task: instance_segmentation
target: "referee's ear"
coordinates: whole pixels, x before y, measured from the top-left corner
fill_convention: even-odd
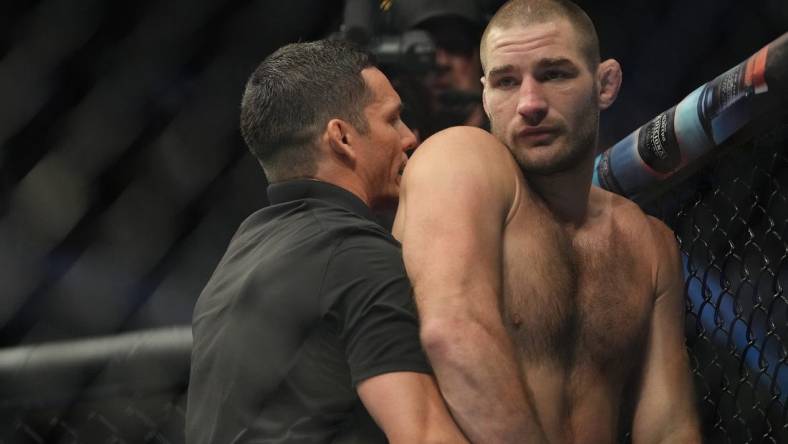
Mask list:
[[[337,157],[344,162],[354,164],[357,158],[357,154],[352,143],[355,135],[355,130],[349,123],[341,119],[336,118],[330,120],[327,124],[326,129],[323,135],[323,139],[330,150],[332,155]]]

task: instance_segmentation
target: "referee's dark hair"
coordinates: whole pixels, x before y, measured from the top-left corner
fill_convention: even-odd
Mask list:
[[[330,119],[337,118],[347,121],[363,134],[369,130],[363,111],[373,96],[361,75],[363,69],[376,66],[373,58],[368,52],[348,42],[336,40],[321,40],[317,41],[288,44],[265,58],[248,80],[241,104],[240,127],[242,135],[250,150],[262,165],[270,183],[297,178],[310,177],[317,171],[317,141]]]

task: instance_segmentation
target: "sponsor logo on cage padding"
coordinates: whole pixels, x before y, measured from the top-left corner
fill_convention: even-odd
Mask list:
[[[597,175],[600,186],[609,191],[619,194],[624,194],[624,191],[616,179],[612,171],[610,155],[612,150],[607,150],[601,154],[597,167]]]
[[[661,173],[669,173],[680,164],[680,151],[674,129],[674,123],[675,107],[672,108],[660,114],[643,127],[638,136],[638,151],[641,158],[646,164],[654,170]]]

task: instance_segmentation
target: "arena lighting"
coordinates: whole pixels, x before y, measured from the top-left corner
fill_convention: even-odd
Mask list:
[[[704,159],[720,150],[746,142],[759,130],[788,116],[788,32],[761,49],[749,58],[692,92],[676,105],[655,117],[596,158],[593,180],[595,185],[624,196],[640,204],[644,203],[690,175],[705,163]]]

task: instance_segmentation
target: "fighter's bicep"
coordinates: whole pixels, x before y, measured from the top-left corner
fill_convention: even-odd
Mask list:
[[[655,288],[655,296],[651,328],[651,345],[649,349],[660,356],[652,361],[654,365],[665,367],[663,371],[668,374],[667,378],[671,380],[677,377],[684,381],[686,369],[686,352],[684,344],[684,291],[682,263],[677,241],[672,231],[660,221],[652,219],[651,221],[657,243],[656,253],[657,269]]]
[[[684,297],[682,268],[679,250],[673,233],[659,221],[652,221],[655,234],[658,265],[656,276],[654,305],[645,360],[633,427],[633,442],[660,442],[659,436],[666,438],[672,431],[676,431],[689,442],[695,442],[698,429],[689,363],[684,340]]]
[[[688,357],[684,343],[682,310],[674,289],[658,298],[655,304],[646,360],[642,367],[643,371],[633,425],[633,443],[683,442],[699,442],[699,429]]]
[[[511,205],[511,191],[507,188],[506,177],[500,170],[502,165],[489,153],[473,151],[491,149],[485,146],[471,147],[460,143],[452,146],[432,145],[418,151],[406,169],[403,186],[403,193],[395,227],[403,246],[406,267],[412,280],[418,281],[422,277],[462,280],[470,275],[481,273],[500,262],[501,235],[508,209]]]

